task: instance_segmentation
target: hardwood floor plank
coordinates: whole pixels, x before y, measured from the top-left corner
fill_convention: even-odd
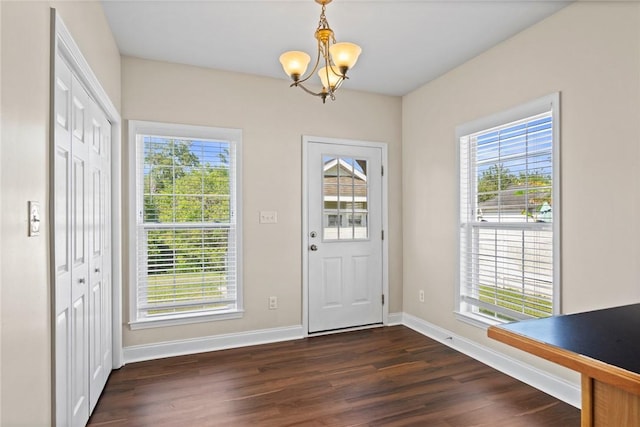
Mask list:
[[[527,427],[580,426],[580,411],[533,388],[403,326],[395,326],[304,339],[130,364],[113,372],[89,422],[89,426],[204,426],[409,426],[452,427],[481,426]]]

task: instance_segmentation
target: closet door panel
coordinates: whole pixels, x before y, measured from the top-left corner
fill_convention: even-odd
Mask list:
[[[90,98],[76,77],[72,75],[71,142],[72,166],[71,186],[72,224],[72,260],[73,264],[71,286],[71,332],[72,364],[71,377],[72,415],[71,426],[84,426],[89,418],[89,281],[89,237],[90,233],[89,198],[89,162],[88,137]]]
[[[71,386],[70,382],[71,360],[71,275],[72,271],[71,252],[72,225],[71,198],[71,72],[64,62],[57,56],[54,93],[55,99],[54,127],[55,143],[52,151],[54,174],[52,208],[54,217],[53,234],[55,251],[53,259],[55,322],[54,334],[56,413],[55,411],[56,426],[70,426],[71,412]]]
[[[89,357],[90,361],[90,412],[94,408],[105,385],[112,366],[111,359],[111,289],[109,280],[110,276],[110,258],[107,254],[109,250],[107,244],[110,234],[107,210],[109,204],[107,199],[110,195],[107,168],[111,166],[108,160],[110,151],[109,138],[111,127],[105,116],[96,104],[92,104],[90,114],[90,141],[89,146],[90,178],[89,205],[90,222],[89,226],[90,234],[90,282],[91,294],[89,311],[90,333]]]

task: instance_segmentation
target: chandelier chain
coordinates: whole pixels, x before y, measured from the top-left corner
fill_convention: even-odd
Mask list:
[[[322,4],[322,8],[319,22],[318,29],[324,28],[328,28],[329,26],[325,15],[326,5],[324,4]]]

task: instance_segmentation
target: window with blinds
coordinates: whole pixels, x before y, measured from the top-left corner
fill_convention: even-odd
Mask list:
[[[135,321],[164,320],[233,313],[239,310],[239,228],[238,147],[240,136],[239,131],[163,124],[156,127],[146,122],[138,123],[135,135],[136,151],[136,287],[134,296],[135,308]]]
[[[496,125],[496,119],[486,121],[489,126],[482,128],[482,121],[471,125],[472,132],[459,134],[460,178],[460,246],[459,309],[461,313],[489,323],[550,316],[558,311],[558,273],[555,258],[558,236],[556,232],[558,198],[557,185],[558,170],[556,162],[557,142],[557,102],[546,98],[500,117],[512,119]]]

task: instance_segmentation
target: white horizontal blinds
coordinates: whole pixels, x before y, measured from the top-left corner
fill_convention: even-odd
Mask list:
[[[237,256],[234,173],[236,161],[234,144],[230,142],[168,137],[153,135],[138,135],[138,242],[138,277],[137,298],[139,319],[171,316],[178,313],[183,314],[236,309],[237,301]]]
[[[549,316],[553,311],[553,230],[552,223],[553,153],[553,119],[550,111],[501,126],[465,136],[461,141],[461,297],[464,304],[475,313],[501,320],[509,320]]]

